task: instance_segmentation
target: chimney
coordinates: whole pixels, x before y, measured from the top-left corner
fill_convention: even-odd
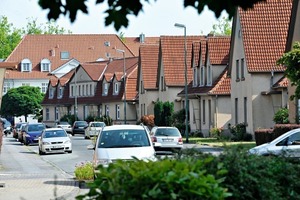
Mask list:
[[[141,33],[139,37],[140,43],[144,43],[145,41],[145,34]]]

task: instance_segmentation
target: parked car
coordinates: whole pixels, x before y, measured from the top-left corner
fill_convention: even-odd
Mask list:
[[[68,133],[72,133],[72,127],[68,122],[64,121],[59,121],[61,122],[57,122],[56,127],[58,128],[62,128]]]
[[[26,123],[24,130],[22,130],[23,138],[23,143],[26,145],[34,144],[38,144],[38,139],[41,135],[43,131],[46,127],[44,123],[28,123],[27,125]]]
[[[160,143],[160,145],[155,147],[156,152],[157,151],[162,151],[160,150],[166,151],[181,150],[183,147],[183,139],[181,134],[179,130],[175,127],[169,127],[163,126],[165,127],[156,126],[152,128],[150,133],[151,137],[153,143]]]
[[[94,122],[89,122],[88,126],[85,130],[85,139],[88,139],[95,136],[98,136],[99,132],[103,129],[102,128],[106,126],[107,125],[103,122],[93,121]]]
[[[97,138],[96,144],[91,148],[89,145],[89,149],[94,149],[93,161],[95,168],[99,165],[107,166],[117,160],[133,160],[135,156],[135,158],[142,160],[156,160],[155,152],[150,136],[147,131],[143,126],[137,125],[115,125],[111,126],[105,126],[102,130],[100,134]]]
[[[13,129],[13,138],[18,139],[18,133],[19,133],[21,129],[21,125],[23,124],[27,124],[24,122],[18,122],[20,123],[16,123]]]
[[[62,128],[48,128],[44,130],[39,138],[38,142],[39,146],[39,155],[43,155],[47,153],[63,153],[67,152],[68,153],[72,153],[72,143],[70,138],[66,131]]]
[[[3,131],[5,135],[6,137],[7,135],[12,133],[12,126],[10,122],[6,119],[5,118],[1,118],[1,120],[3,124],[3,129],[4,127]]]
[[[255,154],[265,156],[273,155],[276,156],[282,155],[283,156],[300,158],[300,128],[296,129],[294,129],[289,131],[278,137],[269,143],[266,143],[255,147],[250,149],[248,153]]]
[[[25,133],[25,128],[27,124],[28,123],[23,123],[25,124],[21,124],[20,129],[18,131],[18,141],[22,143],[24,142],[23,139],[23,133]]]
[[[76,134],[85,134],[85,130],[88,126],[88,123],[85,121],[76,121],[73,123],[72,130],[72,135],[74,136]]]

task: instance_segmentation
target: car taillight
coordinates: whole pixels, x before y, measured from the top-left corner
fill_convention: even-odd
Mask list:
[[[157,142],[157,138],[155,137],[153,137],[151,138],[152,142]]]
[[[181,139],[180,137],[178,140],[179,143],[182,143],[183,141],[182,137]]]

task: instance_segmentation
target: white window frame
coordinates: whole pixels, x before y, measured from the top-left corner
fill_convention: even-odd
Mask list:
[[[207,67],[207,86],[211,86],[212,84],[212,67],[213,66],[209,65]]]
[[[70,58],[70,53],[67,51],[61,51],[60,54],[61,60],[66,60]]]
[[[51,70],[51,64],[50,60],[49,60],[45,58],[46,59],[42,59],[40,65],[41,65],[41,69],[39,69],[43,72],[50,72]]]
[[[21,61],[21,71],[24,72],[28,72],[32,71],[32,61],[31,63],[30,59],[26,59],[28,58],[24,59]]]
[[[49,108],[46,108],[46,120],[49,120],[50,118]]]
[[[116,107],[116,119],[120,119],[120,105],[117,104]]]
[[[193,85],[195,88],[198,84],[197,72],[197,68],[195,66],[193,69]]]
[[[118,82],[115,82],[114,85],[114,93],[116,96],[119,92],[119,86]]]
[[[205,84],[205,67],[203,66],[201,66],[200,71],[200,86],[204,86]]]
[[[11,89],[10,82],[4,82],[3,93],[5,94]]]
[[[42,93],[46,93],[48,85],[48,83],[42,83],[41,86],[41,91]]]

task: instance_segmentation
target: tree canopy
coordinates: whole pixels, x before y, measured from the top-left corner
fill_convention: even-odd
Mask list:
[[[2,101],[1,108],[0,112],[1,116],[9,117],[16,116],[20,116],[24,115],[27,119],[28,114],[34,114],[39,115],[41,108],[42,110],[41,103],[44,97],[44,94],[39,90],[41,89],[37,87],[27,86],[20,86],[22,87],[14,88],[11,89],[3,96]]]
[[[143,9],[143,4],[151,2],[148,0],[108,0],[108,9],[104,12],[108,15],[105,19],[105,25],[107,26],[114,23],[114,28],[118,31],[122,27],[128,27],[128,20],[127,15],[133,15],[137,16]],[[221,14],[224,10],[228,13],[230,18],[232,18],[234,14],[237,7],[244,9],[252,8],[255,3],[260,2],[266,0],[183,0],[183,6],[186,7],[190,6],[196,9],[199,15],[203,10],[206,5],[210,10],[214,12],[216,17],[219,18]],[[88,9],[86,5],[87,0],[57,0],[53,1],[45,0],[39,0],[39,4],[42,9],[48,9],[49,11],[47,16],[49,20],[54,18],[54,20],[58,19],[61,14],[66,16],[68,15],[71,22],[73,22],[76,20],[77,12],[81,11],[86,14],[88,14]],[[95,4],[100,4],[104,3],[104,0],[95,0]]]
[[[232,20],[228,18],[224,17],[221,19],[219,19],[217,24],[213,24],[213,30],[211,32],[212,34],[217,35],[225,35],[229,36],[231,35],[232,27]]]
[[[277,64],[279,65],[283,65],[286,67],[285,71],[285,75],[291,82],[291,84],[292,86],[296,86],[295,93],[295,94],[290,96],[290,98],[292,101],[295,97],[299,99],[300,97],[300,52],[300,42],[295,42],[292,50],[283,54],[279,60],[278,58]]]

